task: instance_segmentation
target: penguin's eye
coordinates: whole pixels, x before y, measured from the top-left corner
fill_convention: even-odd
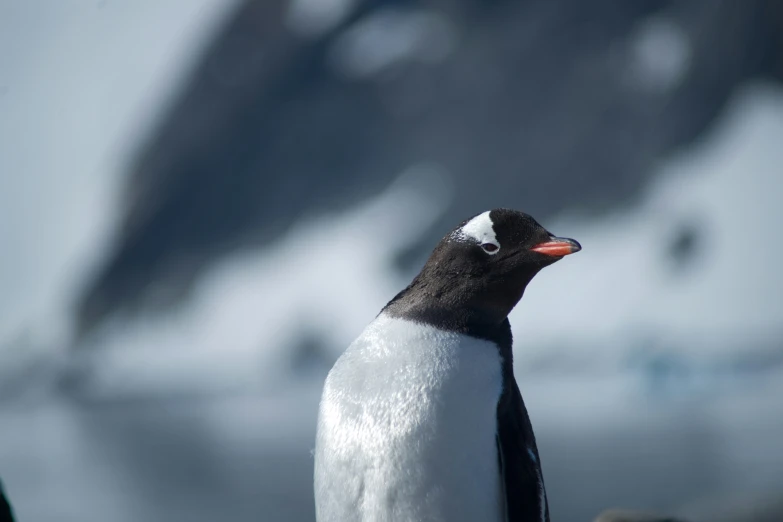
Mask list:
[[[499,250],[499,246],[493,243],[485,243],[481,245],[481,247],[486,253],[491,254],[495,254]]]

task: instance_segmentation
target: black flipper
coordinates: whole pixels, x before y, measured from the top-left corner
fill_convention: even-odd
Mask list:
[[[497,414],[498,430],[497,438],[501,475],[504,485],[508,522],[550,522],[549,511],[538,452],[530,420],[513,374],[513,367],[510,343],[507,348],[500,346],[504,361],[504,389],[498,404]]]

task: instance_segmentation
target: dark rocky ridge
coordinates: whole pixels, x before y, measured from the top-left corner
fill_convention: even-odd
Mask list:
[[[623,2],[418,0],[360,2],[339,25],[315,38],[294,35],[283,21],[288,0],[247,0],[239,7],[203,57],[177,99],[137,155],[128,172],[125,215],[113,253],[84,294],[76,314],[80,332],[84,334],[113,312],[176,301],[205,267],[232,249],[262,245],[278,237],[298,218],[344,207],[379,191],[409,165],[422,161],[438,163],[454,177],[455,201],[425,243],[431,244],[445,228],[474,211],[503,206],[523,209],[542,220],[569,207],[598,212],[629,201],[652,175],[653,164],[666,154],[693,141],[712,122],[734,90],[750,78],[783,79],[783,6],[774,0],[670,2],[658,1]],[[382,9],[427,9],[443,14],[453,25],[456,42],[452,52],[439,62],[403,61],[369,78],[349,78],[337,71],[331,60],[334,45],[346,30]],[[689,63],[682,76],[666,88],[628,79],[633,66],[628,43],[649,16],[662,16],[680,29],[690,42]]]

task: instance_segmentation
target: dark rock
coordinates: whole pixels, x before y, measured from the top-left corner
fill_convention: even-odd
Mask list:
[[[703,227],[693,222],[683,222],[677,229],[670,240],[667,252],[673,268],[675,272],[680,273],[692,267],[706,245],[705,244]]]

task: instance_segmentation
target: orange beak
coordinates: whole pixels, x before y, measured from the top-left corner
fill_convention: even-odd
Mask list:
[[[546,255],[560,257],[575,253],[581,250],[581,245],[576,241],[572,239],[553,237],[551,240],[537,245],[531,248],[532,251]]]

